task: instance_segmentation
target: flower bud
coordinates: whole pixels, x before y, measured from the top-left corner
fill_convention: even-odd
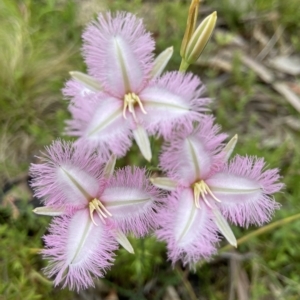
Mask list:
[[[199,0],[192,0],[189,10],[187,22],[185,33],[183,38],[180,51],[180,54],[183,58],[188,44],[195,30],[198,15],[199,5]]]
[[[192,64],[193,63],[198,59],[205,47],[210,38],[213,31],[214,30],[217,18],[217,14],[218,13],[214,12],[212,14],[205,18],[195,31],[189,41],[185,51],[182,57],[188,64]]]

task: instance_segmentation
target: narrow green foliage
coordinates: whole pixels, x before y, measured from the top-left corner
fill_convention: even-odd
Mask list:
[[[21,170],[26,170],[31,157],[36,150],[61,134],[62,122],[68,116],[59,90],[68,76],[68,72],[72,67],[70,58],[75,51],[72,47],[76,41],[76,51],[79,47],[80,32],[76,33],[75,16],[75,3],[69,1],[58,6],[54,1],[45,1],[45,5],[37,5],[37,1],[29,1],[23,2],[4,0],[0,2],[0,63],[1,67],[0,74],[0,105],[1,109],[0,120],[1,125],[0,132],[1,139],[0,158],[0,179],[5,179],[13,177]],[[70,19],[71,21],[68,26],[63,25]],[[73,42],[67,42],[71,38]]]

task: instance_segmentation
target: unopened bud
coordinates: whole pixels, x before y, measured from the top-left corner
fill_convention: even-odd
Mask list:
[[[180,55],[183,57],[189,42],[195,30],[198,15],[199,5],[199,0],[192,0],[189,10],[187,22],[185,33],[183,38],[180,51]]]
[[[199,57],[204,49],[210,38],[215,27],[217,19],[217,14],[218,13],[214,12],[213,13],[204,19],[193,34],[187,45],[186,50],[183,56],[182,56],[185,61],[189,64],[191,64],[195,62]]]

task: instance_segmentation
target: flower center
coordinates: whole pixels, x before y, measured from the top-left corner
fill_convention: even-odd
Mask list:
[[[96,198],[93,199],[93,200],[89,202],[89,210],[91,219],[93,223],[97,226],[99,225],[94,221],[93,213],[96,211],[99,217],[104,224],[106,224],[106,223],[105,219],[109,216],[111,217],[112,215],[105,207],[101,202],[101,201]]]
[[[137,122],[137,119],[135,113],[134,107],[137,103],[144,114],[147,114],[139,97],[139,96],[134,93],[127,93],[124,97],[123,116],[126,120],[127,119],[126,115],[126,111],[128,107],[128,111],[132,114],[135,121]]]
[[[207,184],[202,180],[198,182],[197,182],[192,185],[194,192],[194,202],[196,207],[199,208],[200,208],[200,196],[208,206],[212,208],[212,207],[207,198],[206,199],[206,195],[210,195],[215,201],[220,202],[222,202],[217,198],[214,195]]]

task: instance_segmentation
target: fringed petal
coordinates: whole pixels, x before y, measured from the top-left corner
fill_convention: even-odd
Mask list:
[[[103,277],[107,269],[110,268],[113,262],[113,251],[118,248],[118,244],[113,236],[107,228],[103,226],[97,215],[95,217],[99,226],[95,226],[92,222],[90,218],[87,210],[80,210],[71,217],[67,216],[55,218],[52,223],[49,230],[50,233],[44,237],[46,248],[42,253],[45,258],[50,260],[50,264],[44,269],[47,276],[51,277],[55,276],[54,282],[55,286],[62,284],[63,288],[67,287],[72,290],[77,290],[84,289],[90,286],[94,286],[92,277]]]
[[[124,156],[132,143],[132,133],[130,129],[130,122],[125,121],[122,114],[122,108],[123,102],[104,93],[98,94],[93,99],[89,99],[90,103],[85,103],[83,98],[81,102],[77,101],[69,106],[69,111],[71,112],[73,119],[68,121],[66,131],[68,135],[80,137],[76,143],[81,147],[93,149],[97,149],[104,159],[108,159],[112,153],[119,157]]]
[[[126,233],[132,231],[138,236],[146,234],[151,229],[157,226],[156,212],[159,208],[159,202],[161,199],[161,194],[159,190],[151,184],[146,176],[146,172],[145,169],[127,167],[117,171],[108,184],[102,195],[100,200],[102,201],[106,208],[112,215],[112,219],[123,232]]]
[[[206,182],[215,196],[222,202],[218,204],[224,217],[234,223],[247,227],[251,224],[261,225],[269,221],[275,210],[281,206],[273,200],[272,194],[279,191],[284,185],[278,182],[279,178],[278,169],[263,170],[265,163],[263,159],[252,157],[246,157],[236,156],[229,164],[224,166],[223,170],[207,179]]]
[[[126,93],[131,92],[138,93],[144,86],[150,77],[150,73],[153,67],[153,58],[154,42],[150,35],[145,29],[141,19],[129,13],[119,12],[114,15],[108,12],[99,15],[97,20],[88,26],[83,35],[84,43],[83,49],[86,63],[88,64],[89,73],[99,79],[105,90],[114,96],[123,98]]]
[[[204,112],[208,110],[206,105],[211,101],[207,98],[200,97],[204,90],[204,88],[199,79],[191,74],[184,75],[184,74],[177,72],[170,72],[159,78],[148,85],[139,95],[147,114],[142,116],[146,126],[146,129],[152,134],[156,134],[161,135],[166,138],[169,137],[175,125],[191,125],[192,121],[197,121],[202,117]]]
[[[203,258],[208,259],[212,254],[216,253],[215,243],[219,240],[217,232],[217,228],[215,224],[212,220],[213,216],[210,210],[204,205],[199,209],[194,204],[193,193],[191,189],[182,189],[172,193],[168,198],[166,202],[166,207],[159,212],[159,221],[160,229],[157,230],[156,234],[159,239],[167,242],[168,254],[169,259],[174,263],[178,260],[182,260],[184,264],[193,264]]]
[[[189,185],[200,179],[204,179],[217,170],[223,165],[223,158],[224,154],[217,154],[221,151],[222,142],[226,139],[226,134],[218,133],[220,129],[219,126],[213,124],[214,119],[211,117],[206,117],[194,128],[182,128],[174,134],[173,139],[163,145],[163,151],[160,157],[160,167],[169,174],[169,177],[174,179],[185,186]]]
[[[70,208],[86,206],[90,198],[97,197],[101,184],[101,179],[104,166],[104,162],[94,153],[75,146],[68,142],[58,141],[54,141],[50,147],[46,147],[46,154],[41,158],[44,162],[40,164],[32,164],[30,168],[30,174],[33,178],[31,184],[35,192],[35,196],[41,199],[46,206],[58,208]]]
[[[169,178],[165,177],[153,177],[155,178],[150,178],[150,180],[154,186],[155,186],[162,189],[169,191],[175,191],[177,187],[178,183],[175,181]]]

